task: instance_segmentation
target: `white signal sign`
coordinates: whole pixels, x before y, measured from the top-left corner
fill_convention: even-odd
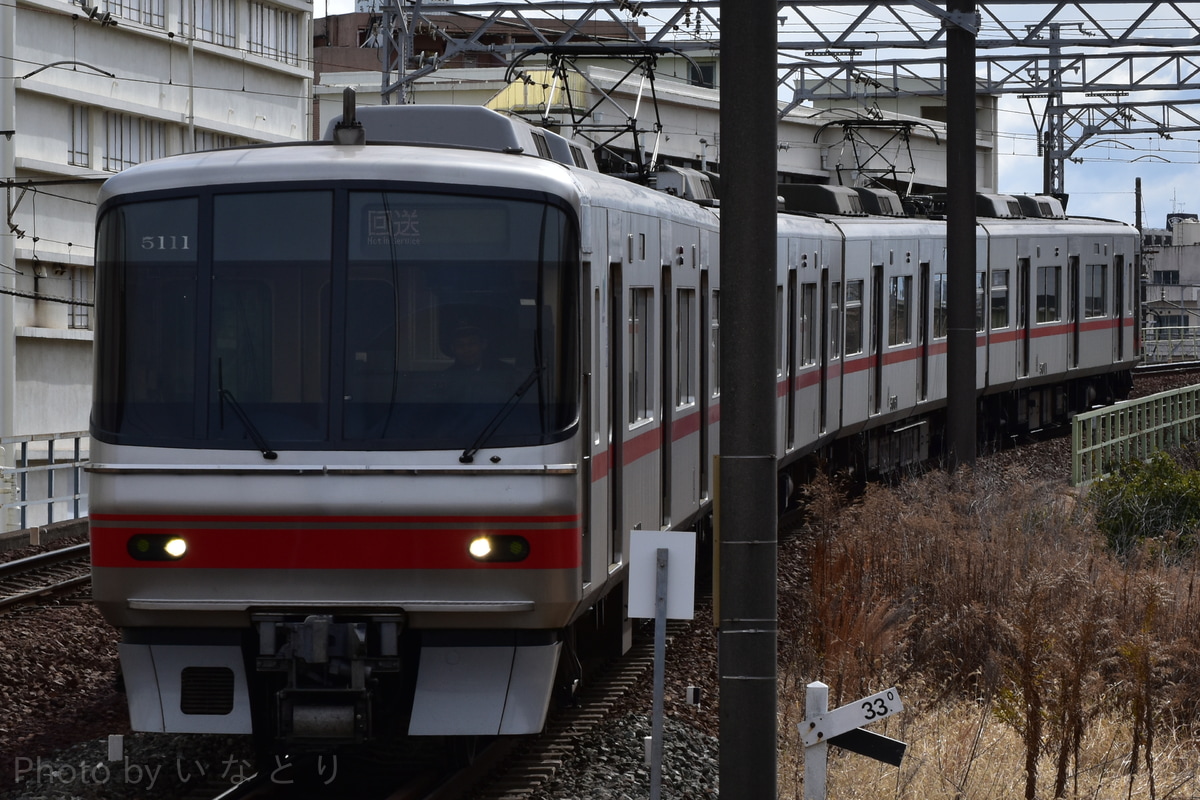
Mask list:
[[[898,691],[893,687],[817,716],[812,717],[800,726],[806,747],[821,743],[860,727],[886,718],[903,710],[903,706]]]

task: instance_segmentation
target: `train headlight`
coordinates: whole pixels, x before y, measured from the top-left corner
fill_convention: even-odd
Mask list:
[[[486,560],[491,553],[492,549],[491,540],[487,537],[479,537],[472,541],[469,546],[469,551],[472,557],[478,560]]]
[[[175,561],[185,557],[187,550],[187,542],[183,537],[172,534],[138,534],[129,539],[127,543],[127,551],[132,558],[143,561]]]
[[[529,542],[523,537],[512,535],[487,535],[478,537],[470,542],[468,549],[471,556],[474,560],[488,563],[509,562],[519,562],[528,557],[530,550]]]

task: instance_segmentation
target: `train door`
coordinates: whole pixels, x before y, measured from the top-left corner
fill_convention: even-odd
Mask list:
[[[785,452],[794,449],[796,445],[797,363],[796,355],[797,329],[796,309],[797,277],[795,269],[789,269],[787,281],[785,340],[784,344],[785,352],[784,379],[786,388],[785,417]]]
[[[624,334],[626,315],[622,269],[620,262],[610,264],[609,281],[609,308],[607,332],[607,343],[609,355],[607,381],[608,388],[609,492],[609,543],[608,550],[610,570],[624,562],[623,544],[624,536],[624,500],[623,496],[624,446],[625,394]]]
[[[588,289],[591,285],[591,265],[585,262],[581,268],[585,277],[582,309],[580,350],[583,357],[581,418],[580,422],[582,459],[581,468],[580,498],[584,537],[582,552],[582,581],[585,586],[590,582],[592,574],[592,560],[590,531],[607,531],[607,526],[596,527],[593,515],[595,504],[593,495],[597,474],[595,459],[596,435],[597,431],[594,373],[597,364],[593,333],[595,327],[594,322],[599,311],[599,288],[595,289],[594,298]]]
[[[1016,308],[1018,330],[1021,341],[1016,353],[1017,359],[1017,376],[1028,376],[1031,345],[1032,328],[1030,311],[1030,298],[1031,286],[1030,282],[1031,262],[1028,257],[1020,257],[1018,261]]]
[[[1080,291],[1080,265],[1079,256],[1073,255],[1068,257],[1068,300],[1067,319],[1069,327],[1067,362],[1068,369],[1079,367],[1079,357],[1081,329],[1079,309]]]
[[[707,355],[711,352],[712,326],[710,322],[710,300],[709,273],[707,269],[702,269],[700,275],[700,289],[698,321],[700,340],[698,350],[698,371],[699,379],[698,398],[700,433],[698,474],[699,490],[701,501],[707,500],[709,496],[709,462],[711,457],[710,430],[710,412],[712,401],[712,384],[710,378],[710,359]]]
[[[872,265],[870,305],[870,340],[872,372],[871,385],[871,414],[878,414],[882,412],[884,387],[883,383],[884,351],[883,345],[884,325],[884,311],[886,304],[884,289],[884,267],[880,265]]]
[[[928,400],[929,358],[929,330],[931,303],[931,293],[930,289],[931,275],[930,263],[922,261],[919,266],[919,274],[917,328],[917,345],[919,356],[919,365],[917,377],[917,400],[922,401]]]
[[[610,351],[606,332],[608,328],[604,296],[605,277],[602,270],[596,270],[589,264],[584,264],[585,288],[583,300],[582,339],[581,351],[584,359],[583,382],[583,419],[581,423],[583,455],[583,466],[581,479],[582,513],[585,526],[585,538],[583,552],[583,582],[602,581],[611,561],[610,510],[609,492],[613,484],[611,473],[610,450],[609,378],[606,368],[606,350]]]
[[[664,530],[670,526],[672,511],[673,479],[672,447],[674,436],[674,394],[671,379],[674,374],[673,333],[673,315],[672,310],[673,286],[671,265],[662,265],[661,273],[660,374],[661,455],[660,470],[660,495],[661,523]]]
[[[1126,312],[1126,270],[1124,254],[1114,254],[1114,313],[1116,324],[1114,328],[1114,357],[1117,362],[1124,361],[1124,339]]]
[[[819,322],[820,324],[817,342],[818,354],[819,384],[818,435],[825,433],[827,429],[828,398],[829,386],[829,365],[830,351],[833,345],[830,334],[831,316],[831,303],[829,275],[827,270],[822,269],[820,276],[820,307],[822,311]]]

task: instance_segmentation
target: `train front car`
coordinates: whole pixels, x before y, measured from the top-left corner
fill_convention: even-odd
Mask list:
[[[359,741],[384,734],[473,735],[530,733],[541,730],[566,627],[580,603],[581,521],[578,499],[578,216],[575,186],[561,164],[509,154],[428,148],[310,144],[180,156],[130,169],[107,183],[98,220],[96,361],[91,516],[95,602],[121,633],[120,655],[135,730],[248,733],[290,744]]]

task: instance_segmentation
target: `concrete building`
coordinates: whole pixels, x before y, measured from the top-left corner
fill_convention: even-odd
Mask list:
[[[1200,222],[1192,215],[1173,215],[1162,229],[1143,229],[1142,319],[1144,352],[1148,361],[1194,360],[1200,357]]]
[[[91,396],[93,251],[95,199],[104,177],[139,162],[168,155],[244,143],[306,138],[311,126],[311,5],[301,0],[74,0],[8,0],[0,5],[0,179],[5,183],[5,218],[0,233],[0,466],[7,467],[0,483],[0,530],[16,527],[14,452],[23,446],[15,438],[86,430]]]

